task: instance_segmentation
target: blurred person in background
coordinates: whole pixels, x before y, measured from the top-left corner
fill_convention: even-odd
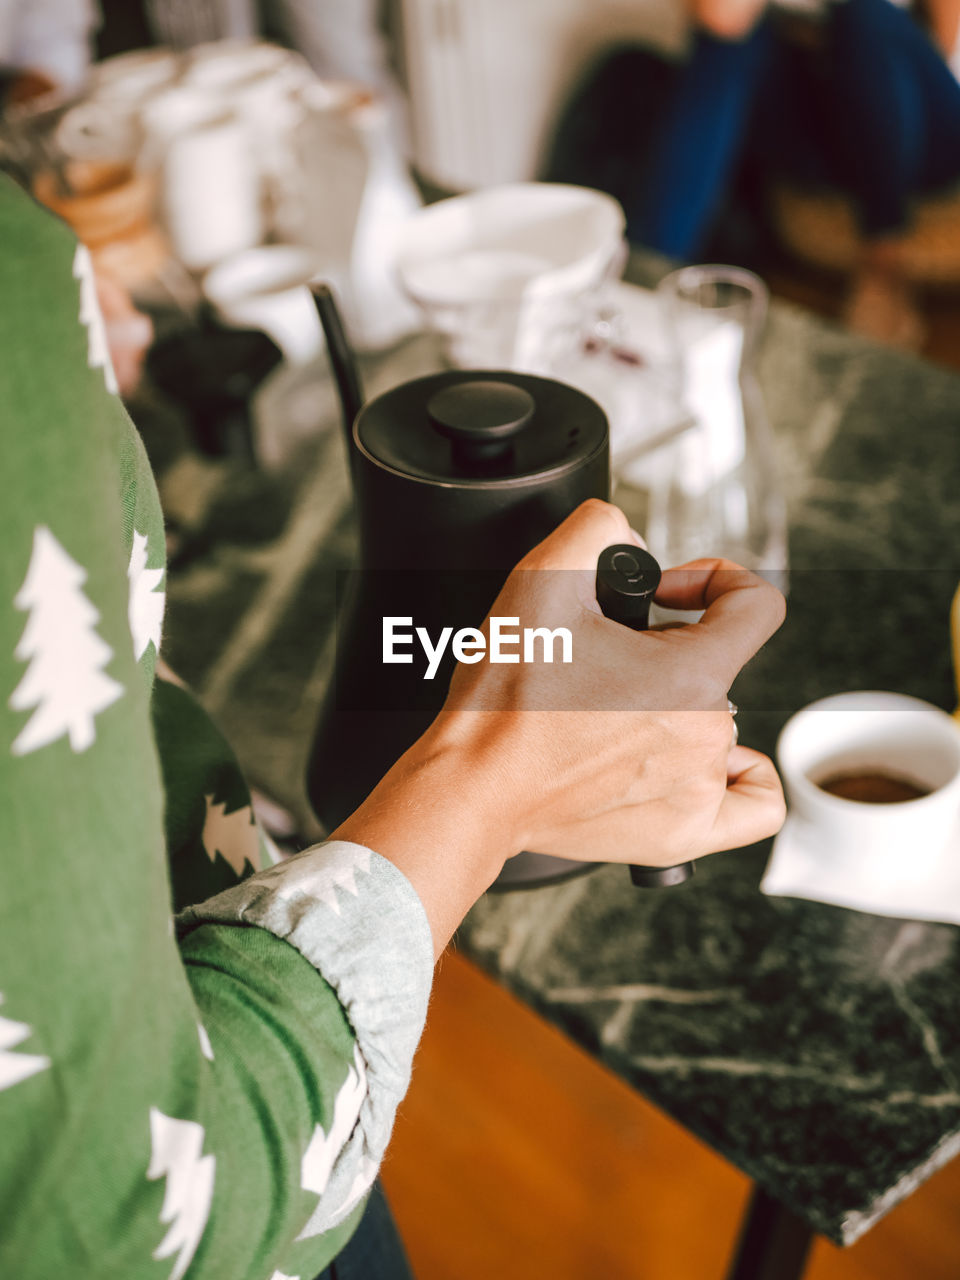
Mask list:
[[[745,163],[766,181],[782,176],[807,186],[841,190],[853,202],[864,247],[846,304],[846,319],[855,330],[903,346],[919,346],[921,328],[910,287],[899,268],[902,237],[909,227],[912,202],[920,195],[942,191],[960,182],[960,87],[946,59],[956,57],[960,0],[925,0],[926,31],[908,12],[885,0],[691,0],[694,28],[691,55],[673,85],[655,129],[643,173],[642,193],[629,211],[631,238],[676,259],[694,260],[701,251],[737,169]]]

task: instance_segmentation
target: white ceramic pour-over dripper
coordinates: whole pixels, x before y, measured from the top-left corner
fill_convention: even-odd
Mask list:
[[[448,361],[456,367],[499,367],[544,372],[555,364],[560,344],[571,342],[579,326],[585,297],[621,265],[625,215],[615,200],[601,193],[569,185],[528,183],[492,188],[443,201],[418,213],[401,228],[396,261],[401,282],[443,340]]]

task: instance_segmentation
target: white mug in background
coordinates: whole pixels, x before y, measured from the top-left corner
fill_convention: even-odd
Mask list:
[[[803,824],[803,842],[810,855],[822,863],[825,876],[835,877],[839,870],[850,880],[892,891],[934,878],[947,858],[960,858],[960,804],[960,725],[944,711],[919,699],[893,693],[864,691],[826,697],[800,710],[785,724],[775,749],[789,804],[788,823]],[[820,784],[841,776],[876,774],[904,781],[927,794],[883,804],[849,799],[824,790]]]
[[[202,280],[204,295],[222,321],[233,327],[258,329],[268,334],[278,345],[289,364],[304,364],[318,356],[323,348],[322,330],[309,284],[323,269],[323,261],[310,250],[297,245],[261,245],[232,256],[213,267]]]
[[[190,270],[203,270],[230,255],[258,244],[263,236],[260,177],[247,128],[229,109],[214,106],[198,123],[169,139],[163,163],[163,201],[168,232],[179,260]]]
[[[257,144],[266,147],[289,146],[285,138],[302,113],[296,98],[298,90],[315,78],[304,58],[293,51],[261,42],[228,42],[214,46],[205,54],[195,52],[184,74],[183,83],[185,87],[216,96],[230,105],[248,125]],[[268,171],[280,163],[275,153],[258,154],[259,161]]]
[[[289,209],[297,183],[292,134],[303,113],[297,93],[315,78],[306,60],[294,51],[261,41],[235,40],[200,46],[192,51],[183,78],[184,87],[219,97],[245,125],[250,139],[252,158],[260,178],[266,228],[279,240],[291,239]]]

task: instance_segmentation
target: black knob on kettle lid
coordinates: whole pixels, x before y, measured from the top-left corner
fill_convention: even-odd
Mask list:
[[[499,381],[477,380],[457,383],[437,391],[428,401],[427,411],[432,427],[452,442],[455,459],[462,464],[490,462],[509,453],[511,439],[530,422],[536,407],[533,396],[522,387]]]

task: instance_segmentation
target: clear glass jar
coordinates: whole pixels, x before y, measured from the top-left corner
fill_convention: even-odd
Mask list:
[[[767,309],[768,291],[760,279],[746,270],[720,265],[688,266],[666,276],[659,287],[664,323],[672,338],[679,392],[696,426],[680,435],[657,469],[657,481],[650,493],[647,542],[665,565],[678,564],[702,556],[721,555],[771,577],[785,588],[788,556],[786,505],[777,472],[774,440],[756,375],[756,357]]]

